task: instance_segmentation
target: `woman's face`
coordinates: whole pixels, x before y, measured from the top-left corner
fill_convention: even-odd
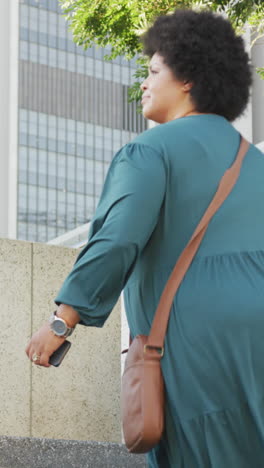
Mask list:
[[[187,113],[195,111],[193,103],[191,102],[190,93],[191,86],[189,83],[185,83],[176,79],[172,71],[164,62],[162,56],[155,52],[150,61],[149,70],[149,74],[145,81],[142,83],[141,88],[143,92],[142,101],[143,113],[144,117],[159,123],[164,123],[183,116]]]

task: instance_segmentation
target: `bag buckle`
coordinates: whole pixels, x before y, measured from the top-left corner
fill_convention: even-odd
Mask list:
[[[161,357],[163,357],[164,353],[164,347],[153,346],[151,345],[145,344],[144,347],[144,354],[146,354],[147,350],[147,349],[152,350],[156,350]]]

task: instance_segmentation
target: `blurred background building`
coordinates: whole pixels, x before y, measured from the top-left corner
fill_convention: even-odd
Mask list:
[[[128,62],[121,57],[109,63],[102,59],[108,51],[94,47],[85,51],[75,45],[57,0],[9,0],[2,5],[1,23],[1,54],[2,58],[1,77],[1,122],[0,139],[1,143],[0,184],[1,188],[0,207],[0,236],[45,242],[88,222],[93,214],[109,164],[115,152],[135,135],[146,128],[146,123],[136,110],[136,104],[128,104],[127,92],[136,68],[135,60]]]
[[[147,122],[136,112],[136,104],[128,104],[127,93],[129,86],[132,82],[137,63],[119,58],[110,63],[103,60],[103,56],[110,51],[97,48],[92,48],[85,51],[74,44],[66,22],[60,9],[58,0],[9,0],[2,2],[0,35],[1,59],[0,90],[0,140],[1,144],[0,167],[0,237],[13,238],[78,246],[85,242],[90,219],[93,215],[109,164],[115,152],[138,133],[147,128]],[[235,124],[249,140],[258,143],[264,139],[264,81],[255,75],[251,102],[245,115]],[[264,42],[259,41],[252,50],[252,61],[254,66],[264,66]],[[248,32],[247,41],[251,42]]]

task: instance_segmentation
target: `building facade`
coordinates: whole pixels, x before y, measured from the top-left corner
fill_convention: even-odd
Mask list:
[[[107,170],[114,153],[134,136],[146,128],[146,124],[134,105],[128,103],[127,95],[136,67],[135,61],[128,62],[121,57],[110,62],[103,61],[103,56],[110,51],[95,47],[85,50],[75,45],[57,0],[11,0],[7,6],[9,23],[8,37],[10,54],[6,82],[9,91],[5,97],[10,114],[9,121],[5,123],[8,128],[8,141],[0,159],[5,166],[5,192],[9,194],[6,219],[1,221],[1,236],[38,241],[48,241],[89,221],[93,215]]]

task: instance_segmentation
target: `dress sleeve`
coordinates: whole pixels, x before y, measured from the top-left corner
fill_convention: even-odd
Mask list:
[[[88,243],[79,255],[72,270],[64,282],[55,300],[57,304],[63,303],[71,306],[80,314],[82,325],[102,327],[118,299],[131,273],[139,255],[148,241],[156,225],[165,194],[166,180],[166,173],[164,161],[162,155],[148,145],[137,143],[131,143],[122,148],[116,155],[109,169],[98,206],[91,226]]]

